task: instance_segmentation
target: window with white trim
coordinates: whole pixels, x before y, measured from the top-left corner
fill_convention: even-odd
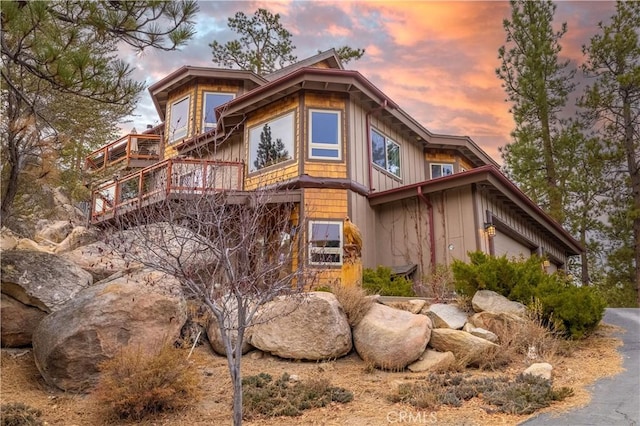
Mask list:
[[[189,120],[190,98],[189,95],[171,104],[170,114],[169,135],[169,143],[175,142],[187,136],[188,132]]]
[[[309,263],[312,265],[341,265],[343,253],[343,221],[309,221]]]
[[[401,177],[400,149],[400,145],[376,130],[371,129],[372,160],[375,165],[392,174],[397,177]]]
[[[432,162],[431,167],[431,179],[437,178],[440,177],[452,175],[454,173],[453,164],[433,164]]]
[[[290,112],[284,115],[250,128],[249,133],[249,172],[253,172],[272,165],[295,158],[294,134],[294,127],[295,117],[294,112]]]
[[[203,126],[202,131],[205,132],[212,130],[216,127],[216,121],[215,108],[232,100],[236,97],[234,93],[213,92],[205,92],[203,95]]]
[[[321,110],[309,110],[309,157],[313,159],[318,159],[341,160],[341,115],[340,111]]]

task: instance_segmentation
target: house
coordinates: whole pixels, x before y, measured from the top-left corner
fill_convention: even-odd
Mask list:
[[[329,50],[263,77],[249,71],[183,66],[148,88],[162,124],[141,134],[126,136],[88,155],[87,169],[94,177],[116,169],[118,178],[94,185],[90,222],[99,225],[133,209],[139,209],[184,187],[201,187],[216,191],[251,191],[263,185],[277,183],[295,191],[301,214],[308,218],[309,268],[321,269],[324,280],[339,280],[343,259],[343,219],[348,216],[360,228],[363,237],[362,262],[364,267],[389,266],[419,277],[439,264],[448,264],[454,259],[467,259],[467,252],[480,250],[493,255],[528,256],[535,254],[544,255],[548,272],[565,268],[569,258],[584,250],[570,234],[546,214],[500,172],[498,164],[468,137],[434,134],[417,122],[359,72],[344,69],[334,51]],[[313,243],[320,232],[333,243],[320,246]],[[212,168],[218,172],[215,182],[206,182]],[[271,144],[268,151],[261,140],[267,133]],[[165,177],[159,189],[158,173]]]

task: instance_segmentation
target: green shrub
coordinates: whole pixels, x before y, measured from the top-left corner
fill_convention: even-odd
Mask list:
[[[529,414],[547,406],[556,401],[560,401],[573,394],[572,389],[565,387],[558,389],[552,387],[550,381],[539,377],[528,375],[521,375],[511,382],[506,376],[473,378],[467,375],[446,373],[444,374],[431,374],[423,380],[399,385],[396,391],[388,396],[388,400],[394,403],[404,403],[422,409],[436,410],[442,405],[457,407],[461,406],[463,401],[476,397],[481,397],[483,401],[497,407],[498,411],[511,414]]]
[[[270,417],[285,416],[299,416],[304,410],[323,407],[332,402],[345,403],[350,402],[353,398],[353,394],[344,388],[334,387],[325,379],[316,379],[305,382],[290,383],[290,376],[285,372],[275,383],[269,374],[261,373],[259,375],[242,378],[243,396],[243,416],[247,418],[262,416]]]
[[[376,270],[365,268],[363,271],[362,287],[372,294],[378,294],[382,296],[398,296],[411,297],[416,295],[412,287],[412,282],[403,277],[392,277],[392,272],[390,268],[381,266],[378,266]]]
[[[100,380],[94,392],[94,398],[105,407],[109,416],[119,419],[137,421],[160,412],[179,410],[190,406],[197,402],[200,396],[199,381],[199,374],[192,364],[187,360],[184,352],[169,345],[164,345],[155,353],[146,353],[139,348],[126,347],[115,357],[100,364]]]
[[[506,256],[494,257],[481,252],[469,253],[470,263],[455,260],[452,266],[456,289],[462,296],[471,297],[476,291],[485,289],[494,291],[510,299],[529,305],[537,300],[541,305],[541,321],[551,329],[571,338],[582,338],[596,327],[604,315],[605,301],[593,287],[577,287],[565,276],[559,273],[547,274],[541,269],[541,258],[533,256],[525,260],[508,260]]]
[[[2,404],[0,408],[0,426],[39,426],[43,424],[42,420],[40,419],[41,411],[22,403],[10,403],[6,404]]]

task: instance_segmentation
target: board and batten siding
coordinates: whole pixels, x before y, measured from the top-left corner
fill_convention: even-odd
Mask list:
[[[565,251],[561,248],[560,244],[551,238],[538,227],[533,225],[525,219],[525,217],[514,212],[502,202],[494,199],[487,191],[479,190],[477,199],[478,205],[478,210],[484,219],[487,210],[491,212],[495,219],[508,227],[512,233],[517,234],[518,238],[511,237],[511,239],[518,241],[520,245],[527,246],[534,254],[539,246],[541,248],[553,258],[562,265],[566,264],[567,258]],[[511,257],[512,253],[503,253]],[[513,253],[514,256],[518,256],[518,253]],[[499,226],[496,232],[500,232]]]

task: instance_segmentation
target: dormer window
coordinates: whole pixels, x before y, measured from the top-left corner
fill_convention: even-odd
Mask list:
[[[169,139],[169,143],[173,143],[187,136],[188,132],[190,101],[190,97],[188,96],[171,104],[170,117],[170,122],[168,134]]]
[[[213,130],[216,126],[216,120],[215,109],[220,106],[234,99],[235,95],[234,93],[210,92],[205,92],[203,95],[203,127],[202,131],[207,132]]]
[[[454,173],[453,164],[436,164],[432,163],[431,166],[431,179],[452,175]]]

